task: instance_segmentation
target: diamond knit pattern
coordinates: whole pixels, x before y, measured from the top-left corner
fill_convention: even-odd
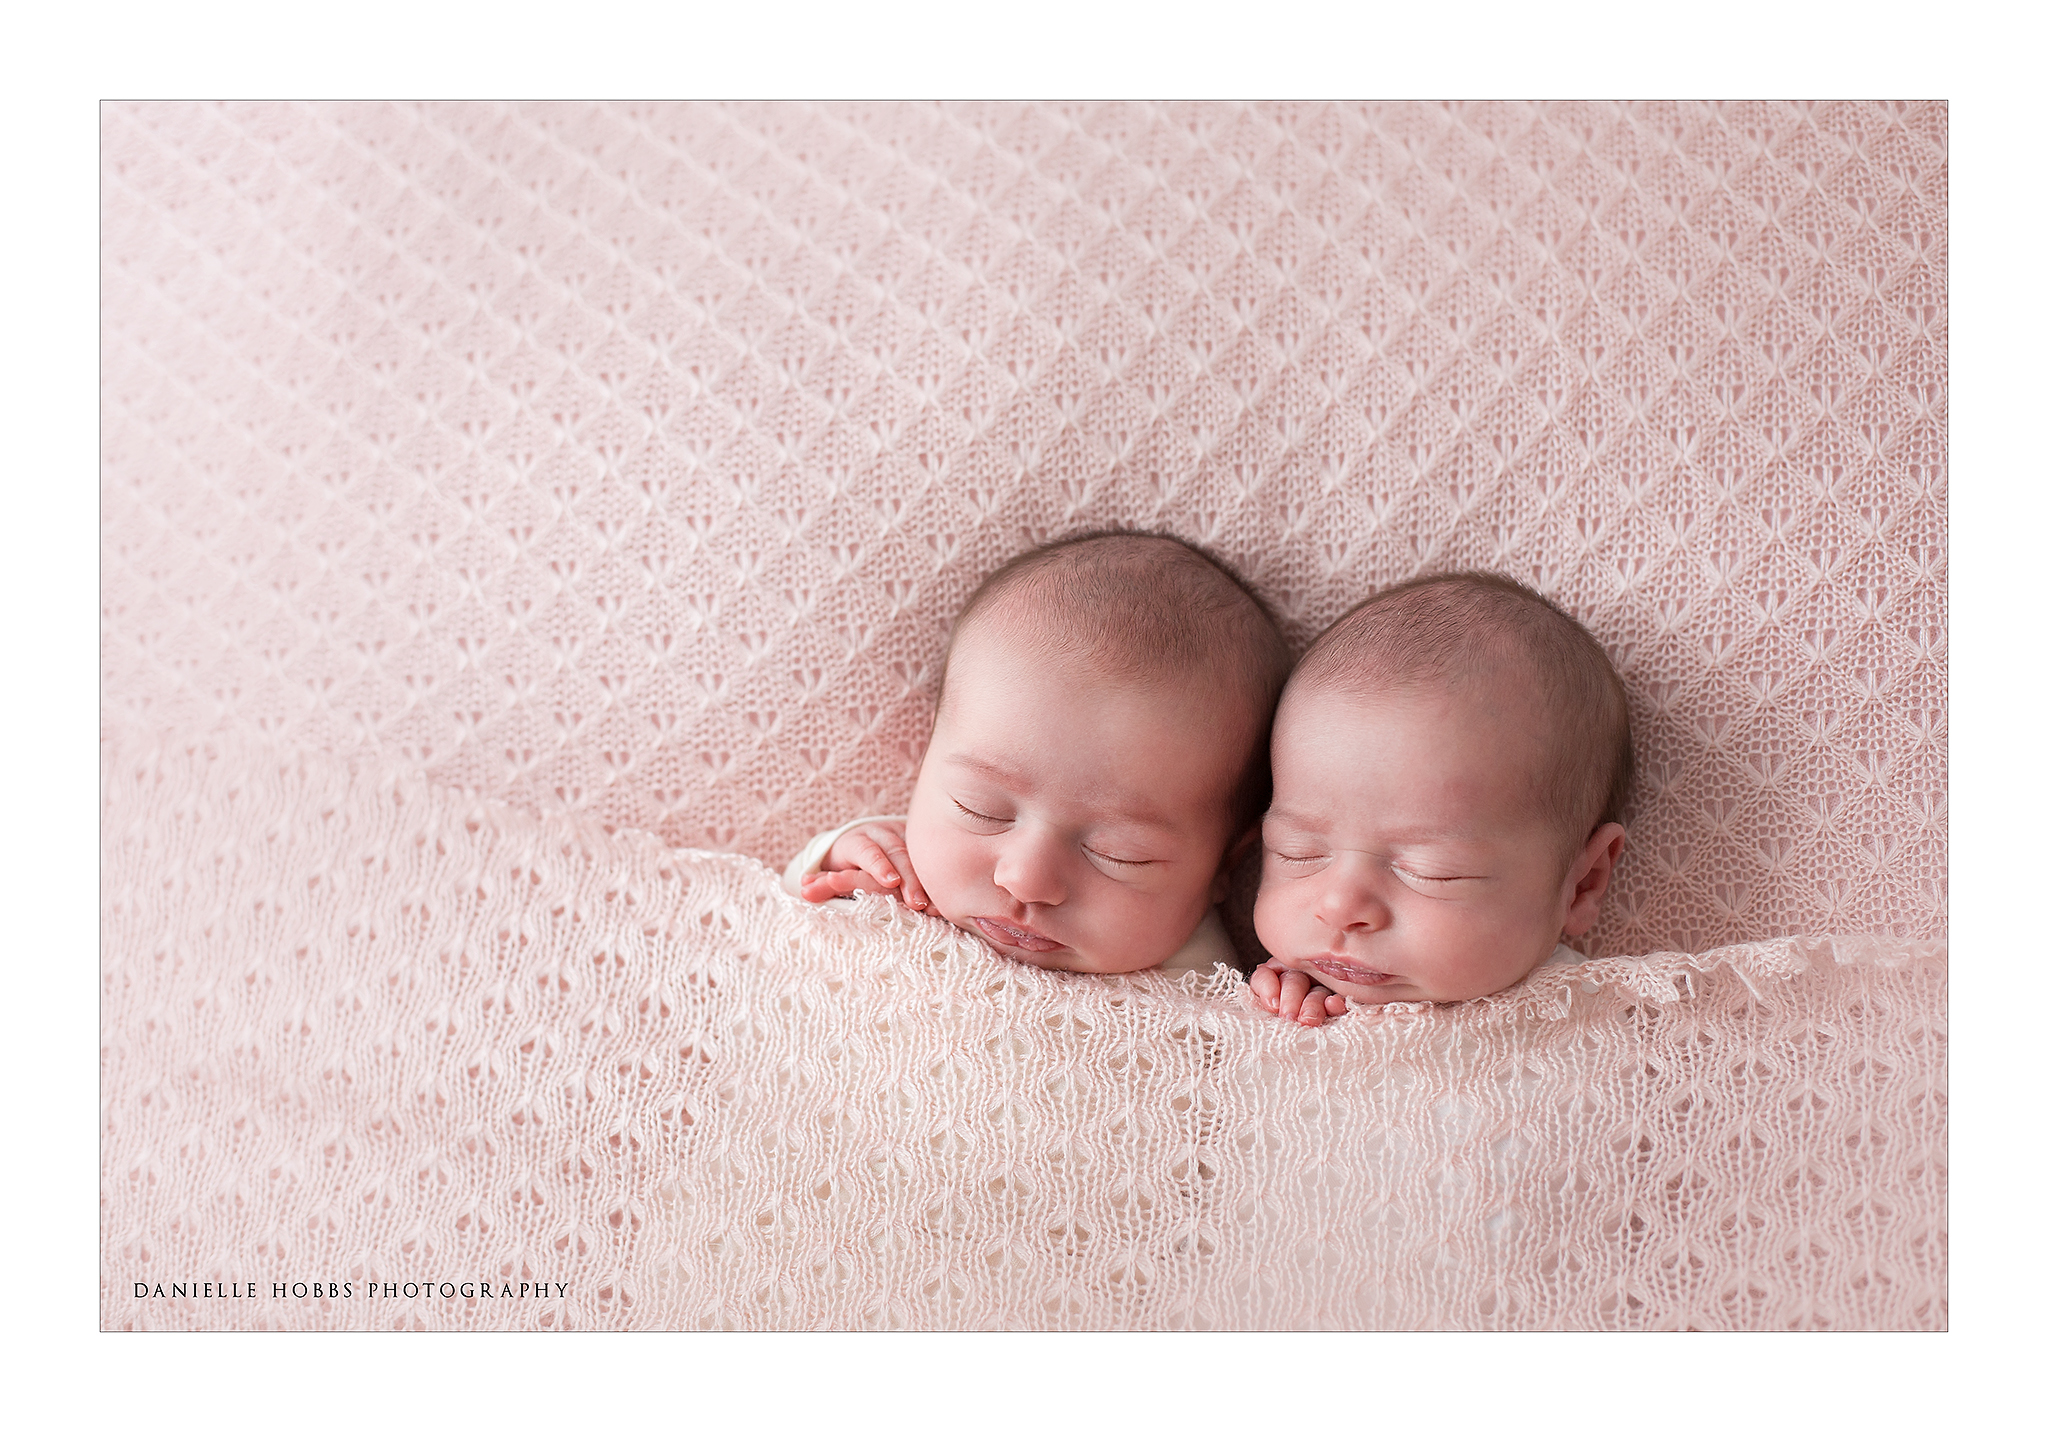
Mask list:
[[[1946,932],[1946,112],[1943,104],[1027,105],[120,105],[104,108],[104,671],[107,725],[330,752],[521,806],[779,863],[815,830],[907,799],[949,618],[982,573],[1034,541],[1121,522],[1196,538],[1235,562],[1272,601],[1297,647],[1360,596],[1416,573],[1470,565],[1507,570],[1567,605],[1611,648],[1631,688],[1643,779],[1613,897],[1587,949],[1629,955],[1815,931],[1934,938]]]
[[[1946,108],[1940,104],[1150,105],[112,105],[103,110],[102,1324],[109,1327],[1933,1328],[1946,1327]],[[1360,596],[1419,572],[1489,566],[1550,593],[1606,642],[1630,683],[1643,779],[1615,889],[1580,968],[1548,968],[1495,999],[1350,1016],[1312,1033],[1251,1012],[1235,975],[1101,979],[1033,971],[885,900],[804,907],[771,872],[814,831],[907,801],[949,620],[984,572],[1044,537],[1118,523],[1177,532],[1233,560],[1272,601],[1297,649]]]

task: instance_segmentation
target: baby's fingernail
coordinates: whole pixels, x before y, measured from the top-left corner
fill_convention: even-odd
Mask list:
[[[899,883],[902,877],[892,872],[882,876],[884,883]]]

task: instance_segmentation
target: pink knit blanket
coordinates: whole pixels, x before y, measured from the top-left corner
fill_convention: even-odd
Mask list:
[[[1942,1326],[1945,1322],[1943,952],[1946,930],[1946,114],[1944,105],[136,105],[108,105],[104,123],[104,1318],[107,1326]],[[1377,585],[1454,565],[1505,569],[1570,606],[1609,646],[1630,685],[1644,782],[1592,964],[1477,1006],[1343,1020],[1314,1037],[1253,1018],[1222,975],[1201,988],[1040,976],[883,904],[802,910],[766,874],[815,830],[908,796],[947,620],[981,573],[1044,536],[1124,521],[1209,543],[1271,597],[1296,644]]]

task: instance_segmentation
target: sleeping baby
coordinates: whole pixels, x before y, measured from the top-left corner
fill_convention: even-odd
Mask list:
[[[817,902],[866,890],[892,894],[980,936],[1005,956],[1045,968],[1092,973],[1198,969],[1237,959],[1215,909],[1235,857],[1250,846],[1269,788],[1265,743],[1289,661],[1283,641],[1262,603],[1225,567],[1178,538],[1098,532],[1047,544],[1010,561],[982,583],[956,618],[940,681],[935,721],[906,816],[864,817],[814,839],[784,873],[787,888]]]
[[[1285,688],[1272,731],[1273,803],[1263,822],[1264,858],[1253,923],[1271,957],[1250,978],[1254,997],[1271,1012],[1313,1027],[1359,1003],[1463,1000],[1502,991],[1548,960],[1577,961],[1560,942],[1592,927],[1625,840],[1619,817],[1632,781],[1633,761],[1625,689],[1603,649],[1575,620],[1529,589],[1492,573],[1466,573],[1411,581],[1373,596],[1333,623],[1307,651]]]

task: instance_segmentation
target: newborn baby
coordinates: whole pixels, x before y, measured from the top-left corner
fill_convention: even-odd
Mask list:
[[[1253,924],[1271,957],[1250,978],[1254,997],[1269,1011],[1312,1027],[1344,1012],[1348,1002],[1457,1001],[1505,990],[1550,958],[1578,959],[1558,941],[1583,934],[1594,923],[1625,837],[1618,821],[1632,781],[1633,761],[1625,689],[1603,649],[1575,620],[1526,587],[1493,573],[1465,573],[1410,581],[1371,597],[1337,620],[1313,644],[1286,685],[1272,734],[1273,801],[1263,824],[1264,859]]]
[[[814,839],[784,873],[787,888],[817,902],[863,890],[895,894],[980,936],[1007,956],[1045,968],[1094,973],[1200,969],[1237,960],[1214,907],[1224,891],[1230,859],[1249,847],[1269,788],[1265,740],[1287,668],[1286,646],[1261,602],[1226,568],[1177,538],[1098,532],[1051,543],[1015,558],[984,580],[957,617],[941,676],[935,720],[906,817],[866,817]]]

